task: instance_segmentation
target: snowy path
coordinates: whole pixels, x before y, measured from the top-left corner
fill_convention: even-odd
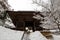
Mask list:
[[[6,28],[5,28],[1,26],[0,27],[0,40],[21,40],[21,38],[24,32],[22,31],[16,31]],[[38,31],[30,33],[29,39],[32,40],[48,40]]]

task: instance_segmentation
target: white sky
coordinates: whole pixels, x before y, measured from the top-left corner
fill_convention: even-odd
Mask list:
[[[37,11],[35,10],[37,7],[38,10],[42,10],[42,7],[41,6],[39,7],[35,5],[32,4],[32,0],[8,0],[8,2],[11,6],[11,9],[14,9],[14,11],[23,11],[21,10],[26,11],[26,10],[29,11]],[[42,0],[45,2],[47,2],[47,0]]]

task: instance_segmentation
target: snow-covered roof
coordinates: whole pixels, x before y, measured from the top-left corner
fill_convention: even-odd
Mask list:
[[[8,5],[9,3],[11,7],[9,7],[15,11],[37,11],[35,10],[36,8],[40,10],[43,8],[37,6],[33,4],[32,0],[8,0]]]

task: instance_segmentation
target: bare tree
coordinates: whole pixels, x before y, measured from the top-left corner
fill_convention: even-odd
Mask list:
[[[0,0],[0,26],[10,27],[12,27],[10,28],[15,27],[12,22],[12,21],[9,16],[7,12],[6,14],[7,9],[9,12],[10,8],[9,9],[10,5],[8,4],[8,0]]]
[[[59,5],[60,1],[60,0],[47,0],[46,2],[43,0],[32,0],[34,5],[35,3],[37,6],[41,6],[42,8],[42,12],[40,13],[46,17],[42,18],[45,20],[41,22],[44,24],[40,25],[41,26],[48,29],[55,29],[59,28],[60,24],[60,10],[59,12],[60,8],[60,3]],[[57,21],[57,22],[56,23],[56,21]]]
[[[4,20],[6,17],[5,18],[6,15],[5,10],[6,12],[7,8],[6,4],[4,0],[0,0],[0,23],[1,25],[4,24]]]

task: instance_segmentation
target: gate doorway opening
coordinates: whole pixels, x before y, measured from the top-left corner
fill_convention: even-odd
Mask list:
[[[33,27],[34,26],[34,22],[32,21],[25,21],[25,27]]]
[[[33,30],[34,32],[34,22],[32,21],[25,21],[25,27],[28,27],[30,29],[28,30]]]

